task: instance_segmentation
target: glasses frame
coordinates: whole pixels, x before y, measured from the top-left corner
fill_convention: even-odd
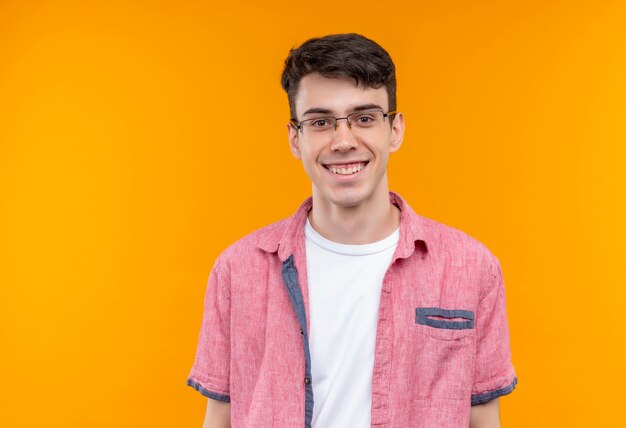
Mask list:
[[[368,112],[381,112],[383,115],[383,120],[398,113],[397,110],[385,112],[381,109],[369,109],[367,110],[354,112],[344,117],[340,117],[326,116],[303,120],[304,121],[297,122],[297,119],[291,118],[289,121],[294,128],[298,131],[298,130],[303,134],[303,128],[302,124],[304,123],[322,119],[334,119],[334,127],[333,131],[335,132],[338,127],[339,120],[346,120],[349,129],[352,129],[352,124],[348,117],[360,114],[364,114]]]

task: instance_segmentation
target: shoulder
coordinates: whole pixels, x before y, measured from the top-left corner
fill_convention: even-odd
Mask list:
[[[423,226],[428,229],[429,235],[437,245],[449,252],[460,255],[463,254],[468,254],[480,257],[493,257],[491,250],[481,241],[477,238],[462,230],[457,228],[426,217],[421,217]]]
[[[390,192],[391,199],[401,210],[401,228],[406,227],[405,234],[407,243],[422,241],[425,245],[430,261],[436,265],[446,268],[465,268],[473,274],[490,271],[499,261],[485,244],[475,237],[458,228],[416,213],[410,205],[396,193]]]
[[[271,253],[275,252],[288,224],[289,218],[285,218],[253,231],[240,238],[223,250],[217,259],[216,264],[221,267],[226,267],[235,262],[240,262],[258,257],[264,253]]]
[[[416,214],[421,228],[423,228],[426,239],[426,244],[431,255],[438,260],[443,261],[453,266],[461,267],[485,277],[486,281],[500,270],[500,263],[498,259],[487,245],[477,238],[464,231],[457,228],[426,217],[421,216]]]

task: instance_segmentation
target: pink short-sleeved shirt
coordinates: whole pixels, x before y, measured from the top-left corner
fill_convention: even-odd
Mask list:
[[[383,281],[380,299],[372,383],[371,426],[383,427],[468,428],[471,405],[481,404],[513,391],[518,380],[511,360],[503,278],[498,259],[481,243],[463,232],[416,214],[399,195],[390,191],[390,200],[401,209],[400,237],[395,253]],[[209,278],[204,305],[204,311],[195,360],[187,384],[209,398],[231,402],[231,423],[233,427],[310,427],[314,404],[308,336],[309,316],[304,227],[312,202],[309,197],[292,216],[250,234],[230,246],[218,258]]]

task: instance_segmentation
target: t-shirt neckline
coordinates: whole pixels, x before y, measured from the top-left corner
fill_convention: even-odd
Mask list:
[[[391,234],[381,240],[371,243],[365,244],[347,244],[339,243],[329,240],[318,233],[312,226],[308,218],[305,224],[305,236],[313,243],[323,249],[338,254],[354,256],[364,256],[376,254],[386,250],[394,246],[398,243],[400,235],[400,229],[399,227]]]

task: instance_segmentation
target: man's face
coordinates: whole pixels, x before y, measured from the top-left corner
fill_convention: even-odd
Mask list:
[[[314,200],[324,204],[328,203],[341,207],[354,207],[372,201],[377,197],[388,202],[386,172],[389,154],[398,150],[401,144],[404,131],[403,115],[397,114],[391,128],[387,117],[382,126],[364,131],[349,128],[346,120],[337,121],[337,131],[327,133],[322,137],[310,138],[310,134],[297,131],[293,126],[288,126],[290,146],[293,155],[302,161],[305,170],[312,182]],[[356,85],[353,79],[343,77],[327,78],[313,72],[301,79],[295,102],[298,122],[319,117],[344,117],[361,109],[365,106],[377,106],[386,113],[388,109],[388,96],[384,86],[376,89]],[[346,171],[354,170],[356,166],[357,172],[346,174]]]

